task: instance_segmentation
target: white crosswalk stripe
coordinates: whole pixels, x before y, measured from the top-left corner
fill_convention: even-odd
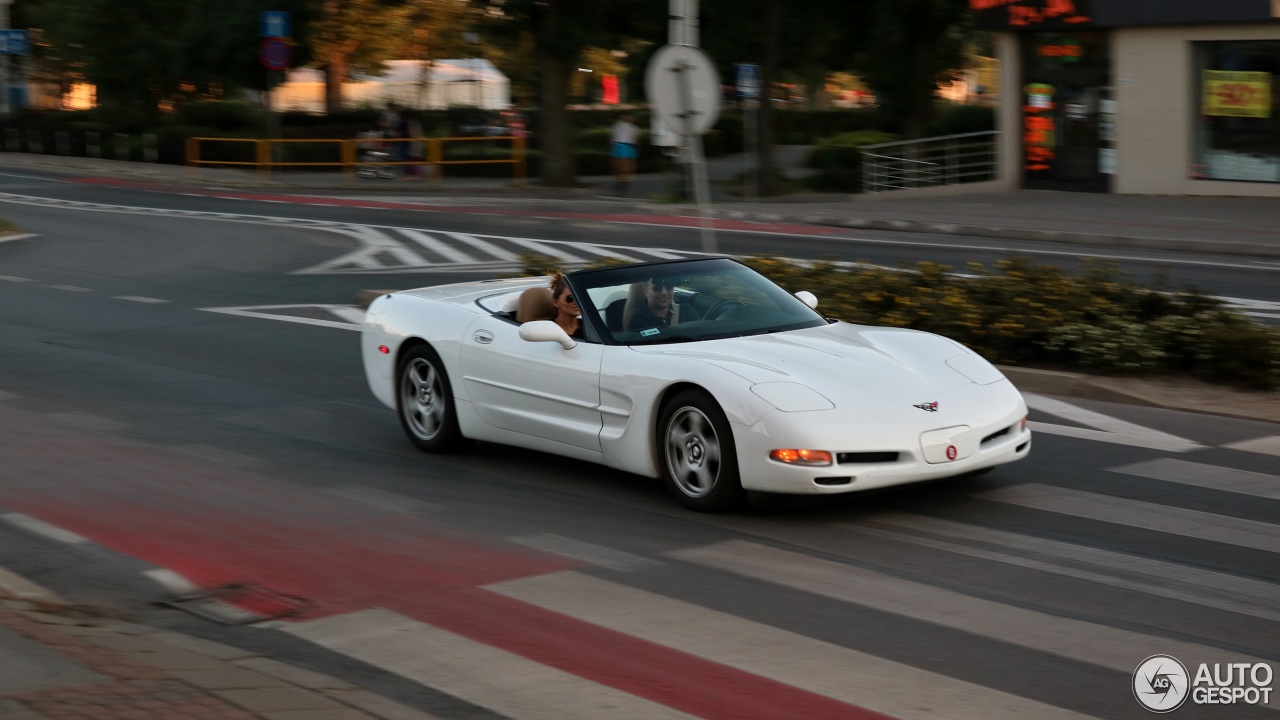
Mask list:
[[[1088,426],[1088,428],[1053,424],[1040,421],[1030,421],[1026,424],[1034,432],[1041,432],[1063,436],[1173,452],[1185,452],[1202,448],[1199,444],[1186,439],[1072,405],[1063,401],[1031,393],[1023,393],[1029,409],[1043,412]]]
[[[982,492],[978,494],[980,498],[1115,524],[1280,553],[1280,525],[1230,517],[1206,512],[1052,486],[1032,483]]]
[[[1280,499],[1280,476],[1232,469],[1169,458],[1162,458],[1113,468],[1109,471],[1132,475],[1264,498]]]
[[[602,627],[857,706],[905,719],[946,717],[999,719],[1044,718],[1077,718],[1081,715],[1028,699],[986,688],[674,599],[573,572],[562,572],[487,586],[491,591]],[[956,710],[957,698],[963,698],[970,711]]]

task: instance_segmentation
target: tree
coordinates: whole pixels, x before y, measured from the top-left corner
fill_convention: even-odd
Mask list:
[[[393,58],[412,36],[411,18],[416,8],[413,3],[388,0],[312,0],[314,19],[310,29],[312,53],[319,67],[325,72],[326,82],[325,92],[326,112],[333,113],[342,107],[342,85],[357,69],[374,75],[381,71],[383,61]]]
[[[481,0],[490,32],[496,37],[515,38],[526,32],[532,34],[535,60],[538,71],[538,104],[541,115],[541,149],[543,153],[543,181],[550,186],[571,187],[576,181],[572,150],[572,129],[566,107],[570,96],[570,81],[585,48],[589,46],[611,47],[643,26],[647,19],[644,10],[658,6],[656,0]],[[650,13],[655,20],[665,19],[665,11]]]
[[[874,29],[852,64],[872,89],[885,116],[897,125],[902,135],[912,138],[922,137],[935,108],[935,98],[940,84],[954,78],[955,71],[963,66],[963,55],[968,29],[967,0],[874,0],[871,18]]]

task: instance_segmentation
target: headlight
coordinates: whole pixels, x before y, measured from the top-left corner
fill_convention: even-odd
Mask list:
[[[822,450],[800,449],[775,449],[769,453],[770,459],[786,464],[804,466],[830,466],[832,462],[832,456],[830,452]]]

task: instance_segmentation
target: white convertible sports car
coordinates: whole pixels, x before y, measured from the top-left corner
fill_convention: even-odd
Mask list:
[[[423,450],[444,453],[475,439],[514,445],[599,463],[662,480],[685,506],[702,511],[724,510],[748,490],[803,494],[846,493],[972,473],[1026,457],[1031,440],[1023,397],[995,367],[956,341],[920,331],[856,325],[826,319],[814,310],[818,301],[806,291],[792,295],[734,259],[714,258],[614,266],[570,272],[566,281],[581,310],[582,338],[574,340],[556,322],[547,277],[484,281],[411,290],[380,296],[368,308],[362,335],[363,362],[374,396],[396,411],[411,441]]]

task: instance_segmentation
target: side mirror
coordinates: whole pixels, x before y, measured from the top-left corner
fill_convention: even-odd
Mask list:
[[[798,291],[793,295],[811,309],[815,309],[818,305],[818,299],[814,294],[808,291]]]
[[[556,322],[548,320],[526,322],[519,327],[519,335],[521,339],[530,342],[555,342],[559,344],[566,350],[576,347],[576,343]]]

